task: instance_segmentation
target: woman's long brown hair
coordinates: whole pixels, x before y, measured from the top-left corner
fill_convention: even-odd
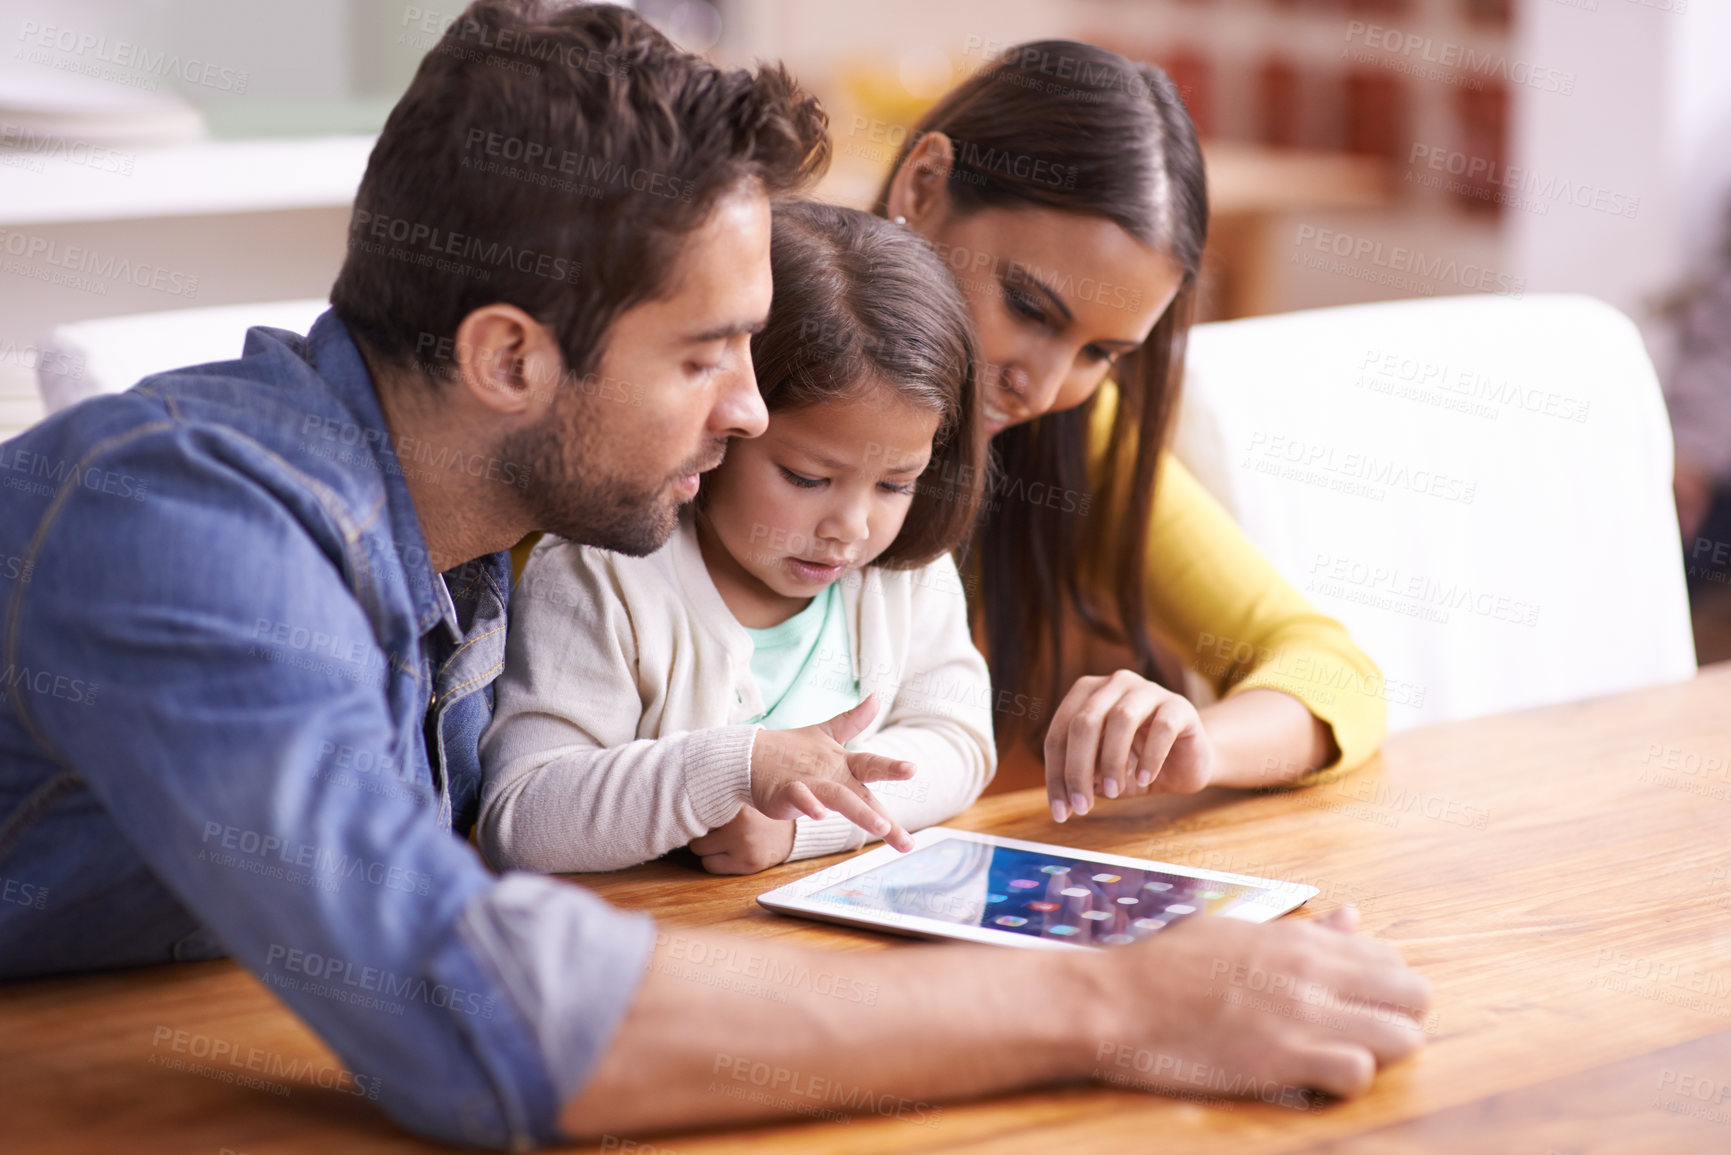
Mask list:
[[[1184,271],[1178,294],[1142,346],[1120,360],[1114,374],[1119,398],[1097,488],[1089,471],[1090,429],[1099,394],[1070,411],[1051,413],[995,436],[996,477],[967,560],[981,571],[979,611],[983,616],[994,689],[1022,696],[1011,700],[1056,703],[1062,692],[1066,608],[1093,633],[1131,649],[1147,677],[1172,679],[1149,634],[1143,587],[1156,464],[1174,411],[1208,218],[1205,176],[1195,130],[1174,85],[1162,71],[1093,46],[1067,41],[1044,41],[1015,46],[951,91],[925,115],[897,157],[892,177],[920,137],[938,131],[950,138],[955,156],[946,185],[954,211],[963,215],[989,208],[1043,207],[1108,219],[1142,242],[1164,252]],[[1037,747],[1044,711],[1006,711],[999,732]],[[1054,492],[1065,495],[1059,506],[1009,495]],[[1102,608],[1087,597],[1088,586],[1109,590],[1110,604]],[[889,184],[886,180],[874,211],[886,213]],[[1103,571],[1083,573],[1083,565],[1105,566]]]

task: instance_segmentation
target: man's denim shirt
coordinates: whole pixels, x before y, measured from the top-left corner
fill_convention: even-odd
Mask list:
[[[327,312],[304,337],[264,328],[249,331],[241,360],[156,375],[125,394],[86,401],[0,446],[0,978],[233,955],[319,1033],[405,1127],[446,1140],[517,1148],[556,1137],[557,1110],[581,1085],[620,1021],[645,967],[654,927],[569,886],[528,875],[492,876],[465,840],[478,799],[478,744],[504,654],[509,562],[502,553],[435,575],[403,471],[448,476],[454,450],[424,442],[392,442],[364,363],[343,324]]]

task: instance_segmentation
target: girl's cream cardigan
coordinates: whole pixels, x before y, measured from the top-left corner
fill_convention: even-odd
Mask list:
[[[750,669],[753,642],[724,604],[702,561],[689,508],[667,546],[647,557],[635,558],[549,537],[534,549],[511,598],[507,666],[496,684],[496,715],[481,744],[485,775],[477,839],[494,867],[566,872],[617,869],[656,857],[728,822],[749,799],[751,750],[763,704]],[[970,639],[963,585],[948,555],[918,570],[855,570],[841,578],[850,650],[822,666],[880,696],[877,717],[849,746],[911,761],[916,777],[872,787],[889,812],[910,831],[947,819],[974,802],[996,769],[987,666]],[[833,813],[823,820],[799,819],[791,860],[856,848],[866,840],[865,832]]]

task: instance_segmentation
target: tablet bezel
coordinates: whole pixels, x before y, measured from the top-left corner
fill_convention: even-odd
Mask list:
[[[850,907],[814,901],[815,894],[904,856],[889,846],[882,845],[757,896],[758,904],[773,912],[927,939],[947,939],[1037,949],[1096,950],[1105,948],[978,926],[966,926],[918,915]],[[1213,916],[1262,923],[1292,911],[1320,892],[1313,886],[1089,850],[938,826],[913,833],[914,852],[950,838],[1039,853],[1051,853],[1095,863],[1160,872],[1194,879],[1257,887],[1262,893],[1241,898]]]

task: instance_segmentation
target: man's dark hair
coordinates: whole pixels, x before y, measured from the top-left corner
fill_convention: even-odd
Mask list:
[[[721,195],[752,180],[771,196],[798,191],[823,171],[829,159],[826,115],[781,66],[727,71],[679,49],[636,13],[611,4],[558,4],[548,0],[477,0],[447,29],[392,112],[373,151],[356,199],[346,260],[330,295],[334,311],[371,354],[391,364],[436,373],[464,316],[496,301],[515,305],[549,327],[561,346],[568,374],[579,377],[595,370],[608,329],[622,311],[667,292],[683,237],[703,223]]]

